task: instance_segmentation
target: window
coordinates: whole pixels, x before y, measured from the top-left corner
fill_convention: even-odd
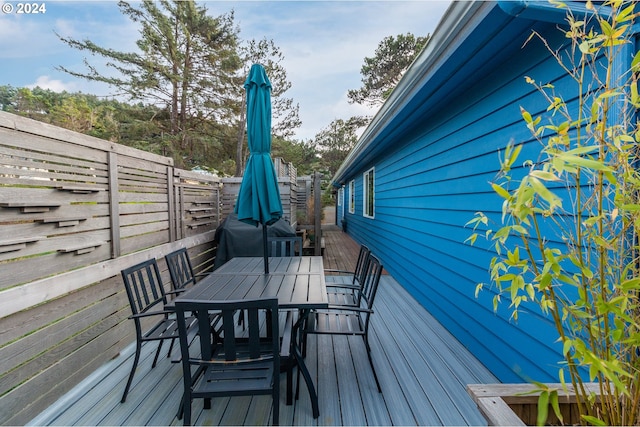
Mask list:
[[[363,173],[363,216],[370,218],[374,218],[374,185],[375,183],[374,178],[374,174],[375,170],[373,168]]]
[[[355,183],[353,180],[349,182],[349,213],[353,214],[354,212],[355,214]]]
[[[338,190],[337,197],[337,206],[340,207],[341,207],[343,203],[344,191],[344,187],[340,187]]]

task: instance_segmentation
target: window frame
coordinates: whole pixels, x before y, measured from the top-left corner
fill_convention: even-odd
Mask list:
[[[355,213],[355,180],[351,180],[349,183],[349,200],[348,211],[351,215]]]
[[[375,167],[373,167],[363,173],[363,217],[373,219],[375,218]]]

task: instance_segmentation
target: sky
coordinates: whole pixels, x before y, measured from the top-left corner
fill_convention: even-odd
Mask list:
[[[295,139],[309,140],[334,120],[375,112],[365,107],[347,102],[347,91],[361,87],[361,69],[365,57],[373,57],[378,44],[387,36],[409,33],[419,36],[433,33],[450,2],[442,0],[385,1],[348,0],[313,1],[307,0],[255,1],[251,0],[229,1],[209,0],[200,2],[215,16],[234,10],[236,23],[239,27],[241,40],[271,38],[284,54],[283,64],[293,87],[285,94],[299,104],[302,126],[296,132]],[[107,85],[76,78],[55,68],[60,66],[77,71],[87,71],[83,64],[85,59],[91,64],[100,63],[100,58],[71,48],[59,40],[56,34],[81,40],[88,39],[101,46],[128,52],[135,51],[140,28],[121,13],[115,0],[52,0],[23,3],[0,0],[0,85],[32,88],[37,86],[55,91],[82,92],[106,97],[113,92]],[[38,4],[38,13],[17,13],[20,6]]]

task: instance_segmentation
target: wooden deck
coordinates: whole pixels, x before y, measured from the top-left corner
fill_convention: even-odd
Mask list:
[[[371,339],[372,354],[383,392],[378,393],[368,362],[363,341],[358,337],[310,336],[306,361],[316,384],[319,397],[320,418],[312,419],[309,399],[303,381],[299,400],[289,407],[284,402],[285,378],[281,380],[280,424],[288,425],[487,425],[464,388],[471,383],[494,383],[498,380],[436,321],[389,275],[383,275],[376,300]],[[120,399],[131,364],[134,348],[133,343],[115,359],[101,368],[29,423],[33,425],[163,425],[182,424],[175,417],[182,393],[181,366],[163,358],[154,369],[150,369],[153,346],[147,344],[127,402],[121,405]],[[214,398],[210,410],[202,410],[202,400],[194,402],[194,424],[199,425],[268,425],[271,421],[271,398],[261,397]],[[323,234],[326,239],[325,268],[352,268],[360,246],[336,227],[326,227]]]

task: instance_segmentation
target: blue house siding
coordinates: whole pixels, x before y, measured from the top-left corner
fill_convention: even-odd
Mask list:
[[[510,141],[525,143],[521,159],[537,159],[540,148],[521,118],[521,105],[534,115],[545,113],[548,103],[523,77],[528,76],[542,83],[553,83],[559,92],[576,95],[577,86],[556,63],[541,42],[534,40],[522,47],[534,28],[554,46],[567,42],[554,24],[516,18],[507,14],[495,2],[483,2],[479,5],[453,5],[452,10],[467,8],[466,34],[451,38],[452,48],[437,70],[424,65],[425,81],[404,99],[394,100],[399,107],[385,125],[364,133],[363,138],[371,137],[367,149],[351,159],[337,176],[339,186],[355,178],[356,210],[354,214],[345,213],[349,232],[357,241],[367,244],[382,260],[386,269],[422,304],[502,381],[557,381],[558,362],[561,357],[553,326],[535,307],[524,307],[517,323],[511,321],[507,302],[494,314],[492,301],[496,291],[488,288],[475,297],[476,283],[489,282],[488,267],[492,254],[488,244],[471,246],[465,242],[472,230],[464,226],[478,210],[489,214],[498,228],[502,201],[493,193],[489,184],[499,171],[499,152]],[[362,173],[375,166],[375,220],[362,217]]]

